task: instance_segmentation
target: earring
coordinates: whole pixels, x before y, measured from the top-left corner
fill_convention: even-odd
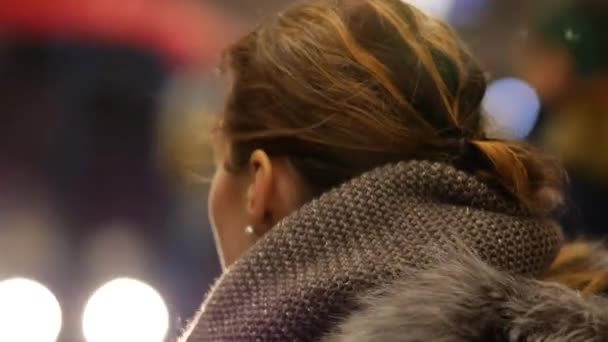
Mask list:
[[[249,225],[245,227],[245,233],[248,237],[252,238],[256,236],[256,232],[253,226],[251,225]]]

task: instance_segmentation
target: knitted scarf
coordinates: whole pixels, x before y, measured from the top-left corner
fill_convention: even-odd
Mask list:
[[[357,309],[357,299],[368,292],[399,279],[405,268],[425,269],[432,266],[437,251],[453,246],[460,246],[473,251],[489,265],[510,273],[534,277],[545,271],[557,253],[561,243],[561,231],[552,221],[531,215],[503,191],[487,185],[473,176],[446,164],[424,161],[407,161],[372,170],[323,195],[280,222],[221,277],[206,299],[183,339],[189,342],[218,341],[317,341],[348,314]]]

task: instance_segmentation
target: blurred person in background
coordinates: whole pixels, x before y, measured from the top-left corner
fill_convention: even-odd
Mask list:
[[[608,96],[608,17],[608,5],[605,1],[579,0],[553,6],[537,20],[535,33],[523,63],[523,75],[538,91],[545,106],[544,115],[535,138],[559,157],[567,168],[571,179],[569,213],[564,220],[567,234],[574,236],[603,237],[606,233],[606,204],[608,200]]]
[[[581,298],[576,292],[553,283],[558,277],[542,281],[561,248],[562,237],[554,215],[562,203],[563,172],[555,162],[522,142],[493,139],[484,130],[480,104],[486,88],[485,74],[450,28],[400,0],[323,0],[306,2],[268,20],[227,49],[223,66],[230,88],[224,112],[217,119],[213,140],[216,170],[209,196],[210,217],[225,271],[186,330],[182,341],[432,341],[436,340],[495,341],[547,340],[598,341],[608,336],[608,314],[605,298]]]

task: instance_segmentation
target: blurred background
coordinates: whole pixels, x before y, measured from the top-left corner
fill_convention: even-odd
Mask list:
[[[193,314],[220,271],[206,212],[210,151],[205,137],[213,114],[221,110],[224,85],[215,69],[222,49],[241,34],[291,3],[283,0],[0,0],[0,341],[46,342],[51,341],[172,341]],[[491,83],[483,103],[493,137],[527,139],[561,158],[571,177],[568,207],[561,217],[568,235],[600,237],[608,231],[604,215],[608,205],[608,2],[601,0],[409,0],[430,14],[446,20],[457,30],[485,66]]]

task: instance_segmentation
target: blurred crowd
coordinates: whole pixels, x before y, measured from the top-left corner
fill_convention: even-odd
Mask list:
[[[206,136],[213,113],[221,109],[224,86],[215,69],[222,49],[244,29],[259,22],[266,15],[287,5],[290,1],[252,1],[136,0],[37,1],[0,0],[0,265],[0,279],[29,278],[47,287],[61,306],[63,324],[58,341],[83,341],[82,317],[87,301],[97,288],[115,279],[136,279],[159,292],[166,306],[170,338],[183,327],[183,319],[190,317],[220,271],[206,214],[207,179],[212,168]],[[608,4],[601,0],[523,1],[517,0],[410,1],[451,23],[491,73],[487,77],[494,82],[484,103],[488,120],[498,135],[528,139],[559,157],[570,174],[569,202],[561,220],[568,235],[602,237],[608,230],[604,213],[608,197],[608,79]]]

